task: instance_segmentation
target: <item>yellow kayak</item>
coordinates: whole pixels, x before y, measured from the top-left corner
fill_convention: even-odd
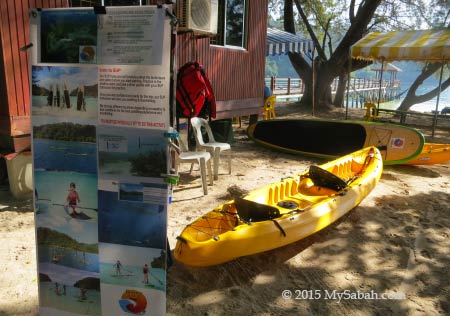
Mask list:
[[[319,166],[312,166],[303,172],[251,192],[244,197],[224,203],[188,225],[177,238],[174,256],[177,260],[191,266],[208,266],[220,264],[237,258],[262,252],[289,244],[304,238],[330,225],[360,203],[372,190],[380,179],[383,167],[382,156],[376,147],[368,147]]]
[[[440,164],[450,161],[450,144],[425,143],[422,152],[415,158],[405,163],[409,165],[419,165]]]

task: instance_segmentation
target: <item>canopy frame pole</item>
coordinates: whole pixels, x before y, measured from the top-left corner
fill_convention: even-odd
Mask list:
[[[443,56],[442,61],[440,72],[439,80],[438,95],[437,95],[435,111],[433,120],[432,129],[432,138],[434,138],[435,132],[435,130],[437,126],[438,108],[440,99],[440,96],[442,88],[442,83],[443,71],[445,60],[445,56]]]
[[[315,67],[315,45],[313,46],[312,55],[312,115],[314,118],[315,114]]]
[[[382,84],[383,77],[384,65],[385,58],[383,56],[381,60],[382,61],[381,66],[380,76],[379,83],[379,87],[377,103],[377,113],[379,110],[381,96]]]
[[[349,119],[348,118],[349,96],[350,94],[351,72],[352,62],[352,57],[350,52],[348,67],[347,72],[348,72],[347,79],[347,88],[346,103],[345,120]]]

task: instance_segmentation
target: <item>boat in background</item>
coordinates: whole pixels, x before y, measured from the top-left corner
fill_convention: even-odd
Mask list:
[[[406,162],[405,164],[410,165],[423,165],[438,164],[442,164],[450,161],[450,144],[425,143],[422,152],[415,158],[411,160]]]
[[[375,187],[381,176],[383,167],[382,156],[376,147],[368,147],[319,166],[314,165],[305,171],[251,192],[242,198],[229,201],[215,208],[186,226],[179,236],[173,253],[177,260],[189,266],[208,266],[220,264],[241,257],[259,253],[289,244],[304,238],[330,225],[359,204]]]
[[[271,149],[301,155],[306,155],[326,159],[334,159],[369,146],[375,146],[380,150],[385,165],[401,164],[413,159],[421,153],[425,142],[423,134],[417,129],[394,124],[362,121],[341,121],[314,119],[274,119],[276,120],[259,121],[249,127],[246,132],[250,138],[257,143]]]

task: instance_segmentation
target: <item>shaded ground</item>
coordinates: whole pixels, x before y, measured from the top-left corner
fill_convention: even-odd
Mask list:
[[[175,262],[169,270],[167,285],[167,315],[187,315],[215,316],[238,315],[450,315],[450,273],[449,267],[450,230],[450,164],[424,167],[414,166],[393,166],[385,167],[381,181],[372,193],[357,207],[335,224],[304,240],[272,251],[236,260],[219,266],[207,268],[191,268]],[[204,197],[198,171],[187,174],[189,166],[183,164],[181,184],[175,188],[174,201],[169,210],[168,237],[172,249],[175,245],[176,237],[187,224],[207,211],[229,199],[227,188],[234,185],[247,190],[255,189],[307,168],[312,163],[321,163],[317,160],[269,151],[248,140],[245,134],[244,123],[242,128],[234,124],[235,139],[231,175],[226,175],[225,168],[221,168],[219,178]],[[0,274],[2,289],[0,293],[0,315],[35,315],[37,296],[33,216],[30,211],[31,201],[13,201],[1,186],[0,204],[11,205],[0,212],[1,265],[5,271]],[[290,106],[278,106],[276,115],[285,117],[308,116]],[[436,134],[435,142],[450,142],[450,131],[441,128]],[[344,111],[338,110],[325,116],[343,118]],[[281,296],[286,289],[292,292],[292,298],[286,299]],[[352,111],[352,115],[361,119],[364,111]],[[377,294],[379,298],[386,293],[391,299],[374,299]],[[352,297],[360,293],[366,298]]]

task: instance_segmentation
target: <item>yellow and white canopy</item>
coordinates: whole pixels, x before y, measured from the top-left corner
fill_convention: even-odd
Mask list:
[[[351,48],[351,57],[356,59],[394,61],[392,60],[424,61],[437,62],[445,60],[450,60],[450,29],[442,30],[424,30],[402,31],[394,31],[385,33],[377,32],[370,33],[356,43]]]

